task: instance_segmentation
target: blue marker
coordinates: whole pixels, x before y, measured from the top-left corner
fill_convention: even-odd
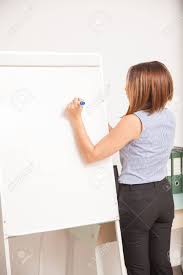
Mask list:
[[[80,101],[80,105],[82,106],[86,104],[85,103],[84,101]]]

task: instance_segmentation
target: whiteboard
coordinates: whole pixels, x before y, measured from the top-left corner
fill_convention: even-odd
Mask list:
[[[114,177],[111,157],[91,164],[84,163],[77,149],[70,124],[63,114],[65,106],[75,97],[82,97],[86,102],[82,114],[83,120],[88,133],[93,143],[97,143],[102,137],[108,133],[108,124],[105,103],[102,99],[104,94],[102,71],[102,60],[99,54],[64,54],[47,52],[43,53],[17,52],[0,52],[0,167],[2,176],[1,187],[2,206],[6,225],[6,235],[15,236],[33,233],[74,227],[84,225],[101,223],[115,220],[119,218]]]

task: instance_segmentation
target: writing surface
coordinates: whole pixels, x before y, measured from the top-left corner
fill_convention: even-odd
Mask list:
[[[56,67],[53,63],[49,66],[43,65],[37,66],[33,64],[29,67],[29,63],[18,66],[9,65],[0,67],[0,163],[2,171],[2,183],[1,187],[6,215],[7,227],[7,235],[12,236],[66,228],[115,220],[118,214],[115,185],[111,158],[89,164],[83,162],[75,142],[70,124],[63,114],[65,107],[73,98],[78,96],[84,99],[86,103],[82,113],[84,124],[93,143],[97,143],[102,137],[108,133],[108,126],[105,103],[97,104],[89,113],[86,106],[94,105],[98,98],[103,92],[103,83],[100,65],[96,61],[96,66],[92,62],[92,66],[82,65],[75,66],[70,63],[66,66],[62,62],[62,56],[58,55]],[[41,57],[46,59],[46,55]]]

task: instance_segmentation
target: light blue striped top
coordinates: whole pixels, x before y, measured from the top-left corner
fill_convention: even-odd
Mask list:
[[[141,121],[143,125],[143,129],[139,138],[129,143],[124,147],[120,151],[120,160],[122,165],[122,169],[119,178],[119,183],[134,184],[138,184],[151,182],[158,181],[162,180],[167,174],[167,165],[170,154],[174,144],[174,140],[176,123],[174,114],[167,108],[165,108],[161,111],[150,114],[144,111],[138,111],[133,114],[138,116]]]

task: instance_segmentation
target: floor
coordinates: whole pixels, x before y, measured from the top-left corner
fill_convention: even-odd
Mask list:
[[[173,270],[173,275],[182,275],[183,273],[181,272],[181,268],[179,267],[174,267]]]

